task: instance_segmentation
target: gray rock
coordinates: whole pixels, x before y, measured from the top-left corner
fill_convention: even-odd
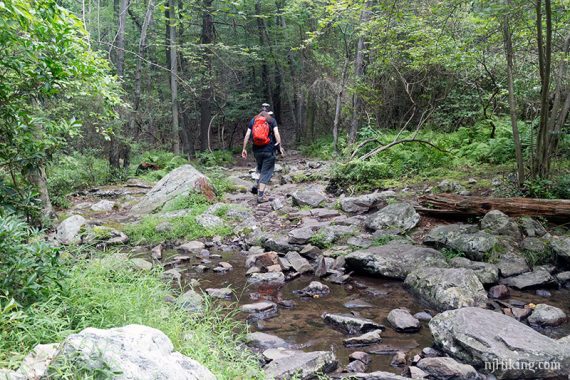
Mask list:
[[[191,241],[177,247],[176,249],[181,253],[186,254],[199,254],[205,248],[205,244],[199,241]]]
[[[419,320],[412,316],[408,310],[402,309],[394,309],[388,314],[387,319],[397,332],[401,332],[410,333],[417,332],[421,328],[421,324]]]
[[[222,299],[231,299],[233,294],[233,292],[231,288],[208,288],[207,287],[206,292],[210,297]]]
[[[395,353],[391,360],[391,361],[390,365],[394,367],[401,367],[405,366],[407,361],[406,354],[405,352],[400,351]]]
[[[548,233],[542,224],[534,219],[529,217],[522,217],[518,219],[518,223],[524,235],[528,237],[542,237]]]
[[[357,317],[350,314],[341,314],[323,313],[322,316],[325,322],[337,329],[347,334],[352,335],[361,334],[380,329],[381,331],[385,327],[369,319]]]
[[[520,246],[522,250],[528,252],[540,255],[549,252],[550,248],[546,241],[540,238],[534,237],[527,237],[521,242]]]
[[[477,231],[476,226],[458,224],[454,225],[439,226],[430,231],[424,239],[424,244],[433,245],[437,247],[444,247],[464,253],[467,258],[478,261],[482,261],[485,257],[496,250],[499,245],[499,241],[495,236],[483,231]]]
[[[180,195],[186,195],[191,192],[199,192],[210,198],[214,197],[214,190],[207,177],[202,174],[191,165],[187,164],[175,169],[163,178],[145,195],[139,203],[132,207],[131,213],[139,215],[148,214],[160,208],[167,202],[175,198]]]
[[[161,233],[172,231],[174,227],[173,227],[172,223],[171,223],[167,221],[163,221],[156,225],[155,230],[156,232]]]
[[[1,368],[0,369],[0,380],[28,380],[29,378],[9,369]]]
[[[284,340],[274,335],[268,334],[261,332],[254,332],[246,335],[246,341],[248,346],[259,349],[264,350],[272,348],[286,348],[290,345]]]
[[[75,367],[95,372],[103,370],[112,371],[118,374],[113,376],[114,379],[132,379],[149,380],[154,379],[191,380],[215,380],[216,378],[209,370],[196,361],[175,351],[171,341],[166,335],[158,330],[146,326],[136,325],[129,325],[124,327],[105,330],[88,328],[79,333],[68,336],[62,344],[54,361],[63,363],[72,362]]]
[[[299,228],[291,230],[288,234],[288,242],[292,244],[304,244],[308,243],[311,237],[315,234],[312,228],[310,227],[301,227],[303,228]]]
[[[401,231],[408,231],[415,227],[420,222],[420,217],[413,207],[410,203],[403,202],[401,203],[392,204],[385,207],[371,216],[366,223],[366,227],[373,230],[389,229],[393,229]]]
[[[190,289],[184,293],[179,296],[176,301],[176,304],[180,307],[191,312],[202,312],[204,305],[204,301],[201,295],[194,291],[195,290]]]
[[[570,351],[567,345],[543,335],[515,319],[499,313],[475,307],[468,307],[441,313],[435,316],[429,324],[436,345],[448,354],[458,360],[472,365],[478,368],[484,368],[485,363],[499,363],[493,374],[499,379],[530,379],[554,377],[568,374],[567,370],[570,365]],[[535,367],[532,371],[520,363],[560,362],[560,370],[552,367],[545,369]],[[501,366],[501,363],[512,363],[512,365]]]
[[[272,360],[264,369],[265,375],[271,379],[285,379],[296,378],[305,380],[313,378],[319,373],[327,373],[333,371],[337,366],[337,362],[334,354],[329,351],[319,351],[306,353],[301,351],[290,351],[291,355]]]
[[[427,379],[429,375],[424,371],[419,368],[414,366],[410,366],[409,369],[410,374],[410,378],[415,379]]]
[[[158,260],[162,259],[162,244],[160,244],[152,248],[151,252],[151,256],[154,260]]]
[[[460,193],[466,190],[465,187],[457,182],[452,181],[448,180],[442,180],[437,186],[438,190],[443,193]]]
[[[326,196],[322,193],[318,191],[310,190],[298,190],[292,194],[293,205],[301,207],[302,206],[309,206],[315,208],[319,207],[326,199]]]
[[[309,262],[297,252],[291,251],[286,254],[285,257],[290,263],[291,265],[297,272],[302,274],[313,271],[313,268]]]
[[[247,259],[245,264],[247,268],[257,267],[257,268],[266,270],[267,268],[271,266],[280,264],[279,257],[276,252],[261,252],[263,253],[252,254],[248,255]]]
[[[352,347],[367,346],[373,344],[382,342],[382,330],[373,330],[366,333],[358,336],[347,338],[343,341],[344,345],[348,347]]]
[[[415,270],[408,275],[405,280],[405,284],[408,286],[416,293],[439,310],[445,310],[459,308],[469,306],[484,306],[487,301],[487,297],[485,289],[474,272],[468,269],[458,268],[434,268],[427,267]]]
[[[140,258],[133,258],[129,260],[130,264],[136,269],[143,271],[151,271],[153,267],[152,263],[144,259]]]
[[[277,312],[277,306],[274,302],[268,301],[262,301],[256,303],[241,305],[240,309],[242,312],[251,314],[260,313],[273,313]]]
[[[444,380],[448,379],[475,380],[479,378],[477,372],[471,365],[461,364],[452,358],[446,357],[436,357],[432,358],[427,358],[421,359],[416,366],[424,371],[434,378]]]
[[[482,284],[487,285],[496,284],[499,280],[499,270],[497,266],[493,264],[482,262],[472,261],[466,258],[462,257],[456,257],[450,260],[450,266],[457,268],[461,268],[470,269],[477,275]]]
[[[304,246],[300,252],[301,256],[305,257],[311,260],[316,260],[322,253],[321,249],[317,247],[310,244],[309,244],[305,246]]]
[[[107,212],[112,211],[115,206],[116,203],[112,201],[108,200],[101,200],[90,207],[91,210],[97,212]]]
[[[413,315],[414,317],[415,318],[421,321],[429,321],[433,318],[431,314],[425,311],[421,311]]]
[[[372,308],[375,306],[362,299],[354,299],[348,301],[343,304],[343,306],[349,309],[357,309]]]
[[[383,203],[387,198],[395,197],[395,192],[391,191],[384,191],[384,192],[368,194],[356,197],[343,197],[339,199],[340,206],[343,211],[349,213],[363,213],[368,211],[372,208],[376,207]]]
[[[276,211],[284,208],[285,206],[285,204],[281,198],[275,198],[275,199],[271,201],[271,206],[274,211]]]
[[[196,217],[196,223],[206,229],[214,229],[219,228],[224,226],[224,220],[218,216],[206,213],[203,214]]]
[[[165,281],[175,281],[179,283],[180,283],[181,279],[181,274],[179,270],[175,268],[173,268],[163,272],[162,277]]]
[[[267,285],[280,286],[284,284],[285,280],[285,275],[281,272],[270,272],[266,273],[253,273],[247,280],[248,283],[255,286],[263,285]]]
[[[521,234],[517,223],[501,211],[497,210],[491,210],[482,218],[481,223],[481,229],[495,235],[501,235],[510,236],[516,238],[520,238]]]
[[[375,275],[379,275],[391,278],[404,279],[410,272],[419,267],[430,266],[446,266],[447,264],[442,254],[434,249],[398,242],[392,242],[388,244],[380,247],[371,247],[366,249],[355,251],[347,255],[345,259],[347,268],[356,270]]]
[[[281,253],[286,253],[292,251],[299,251],[301,248],[297,245],[293,245],[289,243],[287,237],[277,236],[267,236],[262,239],[262,246],[269,251],[273,251]]]
[[[502,285],[497,285],[490,288],[488,294],[490,298],[497,299],[504,299],[509,297],[510,296],[510,292],[508,287],[504,285],[500,284]]]
[[[551,239],[551,246],[554,253],[561,259],[566,261],[570,261],[570,237],[558,237]]]
[[[508,277],[515,276],[524,273],[531,271],[526,262],[524,258],[520,256],[512,254],[501,255],[501,256],[497,265],[499,269],[500,273],[502,277]]]
[[[525,273],[514,277],[510,277],[503,280],[505,284],[516,289],[526,289],[536,287],[552,286],[556,283],[554,278],[548,271],[542,270],[536,270],[531,272]]]
[[[344,379],[345,378],[349,380],[409,380],[409,378],[397,375],[389,372],[381,371],[375,371],[367,373],[362,372],[342,374],[340,378]]]
[[[529,323],[534,326],[557,326],[562,324],[567,321],[567,317],[565,313],[560,309],[556,307],[550,305],[544,304],[537,304],[534,309],[532,313],[528,318]]]
[[[86,224],[86,219],[80,215],[72,215],[59,224],[56,230],[55,238],[59,243],[65,244],[78,243],[80,239],[79,234],[80,230]]]
[[[561,272],[556,275],[557,280],[562,284],[564,284],[568,282],[570,282],[570,271],[564,271],[566,272]]]
[[[366,364],[358,360],[357,360],[350,362],[346,367],[346,371],[350,373],[360,373],[365,371],[367,366],[366,365]]]
[[[58,354],[59,344],[39,344],[24,358],[17,372],[24,379],[38,379],[43,378],[48,375],[48,370],[54,357]],[[5,380],[5,379],[0,371],[0,380]],[[8,379],[12,379],[9,376]]]
[[[373,240],[369,238],[361,236],[357,236],[359,237],[352,237],[347,240],[347,244],[358,248],[368,248],[372,246],[373,242]]]
[[[317,281],[312,281],[309,285],[297,292],[301,295],[313,297],[314,296],[322,296],[326,295],[330,293],[330,289],[328,286],[321,283]]]

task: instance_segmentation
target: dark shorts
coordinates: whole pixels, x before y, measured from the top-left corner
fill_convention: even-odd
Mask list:
[[[266,151],[261,151],[253,153],[256,160],[257,164],[257,170],[260,174],[259,183],[265,184],[269,183],[273,175],[276,159],[275,152],[273,151],[270,152]]]

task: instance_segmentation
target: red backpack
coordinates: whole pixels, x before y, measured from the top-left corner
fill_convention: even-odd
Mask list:
[[[270,128],[269,124],[267,120],[264,116],[259,115],[254,118],[254,123],[252,129],[252,134],[253,144],[257,146],[263,146],[268,145],[271,141],[270,136],[269,138],[270,132]]]

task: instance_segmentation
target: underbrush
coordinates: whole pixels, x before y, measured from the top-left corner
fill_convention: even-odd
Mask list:
[[[381,188],[408,185],[418,182],[433,181],[444,179],[466,179],[470,177],[488,177],[515,171],[514,148],[511,129],[507,119],[496,122],[497,126],[494,137],[490,138],[490,128],[484,122],[469,128],[459,128],[456,132],[444,133],[426,129],[418,133],[417,139],[430,143],[413,142],[396,145],[364,161],[356,159],[337,164],[332,171],[329,191],[361,192]],[[552,180],[539,182],[528,182],[523,195],[553,198],[570,198],[570,160],[564,158],[570,150],[570,142],[563,141],[559,150],[559,158],[554,161],[553,176]],[[380,145],[385,145],[396,139],[398,131],[364,128],[360,133],[356,146],[368,140],[367,144],[362,145],[354,158],[361,157]],[[319,140],[307,147],[303,148],[304,152],[320,158],[331,158],[332,141]],[[528,158],[530,154],[531,131],[527,124],[521,122],[519,126],[523,145],[524,155]],[[343,157],[348,158],[353,154],[349,146],[341,152]],[[405,132],[397,139],[405,139],[414,137],[411,132]]]
[[[101,260],[93,259],[88,261],[84,258],[68,262],[65,276],[60,279],[60,287],[50,291],[50,295],[27,307],[21,307],[5,298],[0,299],[0,367],[16,368],[25,354],[37,344],[59,342],[69,335],[87,327],[106,328],[123,326],[129,324],[141,324],[159,329],[171,339],[176,350],[202,363],[221,379],[250,378],[263,378],[254,355],[238,347],[246,331],[244,325],[234,319],[234,307],[224,308],[207,303],[204,313],[192,314],[164,301],[171,295],[171,290],[161,279],[161,271],[157,269],[150,272],[136,271],[121,260],[111,255]]]

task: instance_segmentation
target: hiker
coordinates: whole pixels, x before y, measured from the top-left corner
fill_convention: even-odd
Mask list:
[[[256,185],[251,189],[252,193],[257,194],[257,203],[264,203],[268,201],[265,195],[267,186],[271,179],[274,171],[277,150],[280,154],[285,154],[281,145],[281,139],[275,119],[269,115],[269,104],[264,103],[261,108],[261,112],[249,121],[248,129],[244,138],[242,154],[242,158],[246,159],[248,155],[246,150],[247,144],[251,137],[253,147],[252,149],[257,165],[257,170],[259,173],[259,179]]]

